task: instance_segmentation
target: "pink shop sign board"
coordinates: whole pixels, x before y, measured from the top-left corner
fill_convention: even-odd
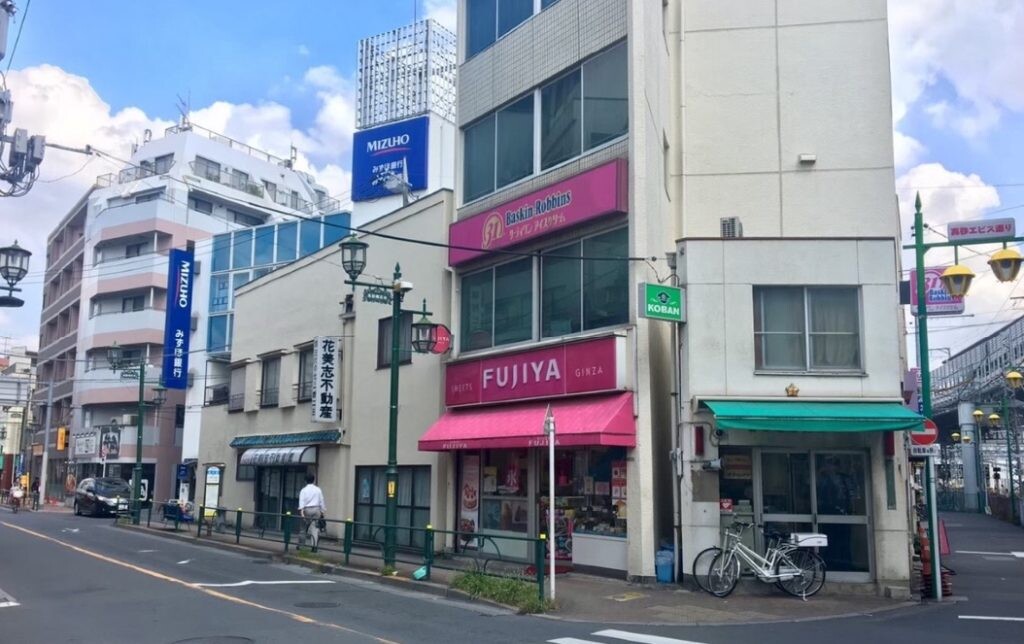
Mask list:
[[[628,212],[628,178],[625,159],[618,159],[499,206],[493,209],[452,224],[449,233],[449,264],[455,266],[485,255],[490,251],[507,248],[557,232],[578,224],[604,216]]]
[[[945,269],[944,267],[926,267],[925,272],[925,290],[926,294],[925,301],[926,311],[929,316],[936,315],[954,315],[963,313],[965,309],[963,297],[952,297],[941,282],[941,276]],[[917,273],[913,268],[910,272],[910,291],[911,313],[916,317],[918,300],[917,293]]]
[[[563,396],[595,392],[621,390],[625,388],[625,339],[615,336],[474,360],[447,365],[446,373],[446,405],[450,407]]]

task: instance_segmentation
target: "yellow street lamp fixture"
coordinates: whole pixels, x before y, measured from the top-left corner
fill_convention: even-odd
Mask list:
[[[966,266],[958,264],[946,268],[940,278],[945,288],[950,295],[954,297],[961,297],[966,295],[975,276],[974,272]]]
[[[993,413],[988,416],[989,425],[994,428],[999,427],[1000,421],[1001,420],[999,414]]]
[[[973,441],[971,437],[968,433],[968,435],[964,435],[962,438],[962,443],[965,444],[969,444]]]
[[[988,262],[996,278],[1001,282],[1009,282],[1014,280],[1017,276],[1024,260],[1019,252],[1014,249],[1004,248],[992,254]]]
[[[958,432],[954,432],[951,436],[953,443],[959,443],[961,440],[961,436]]]
[[[1019,371],[1010,371],[1005,376],[1005,380],[1011,389],[1020,389],[1024,384],[1024,375],[1023,377]]]
[[[980,423],[984,416],[983,411],[979,409],[975,409],[972,413],[972,415],[976,423]]]

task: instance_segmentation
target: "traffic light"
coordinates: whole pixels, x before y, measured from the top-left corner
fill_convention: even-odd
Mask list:
[[[998,482],[1001,478],[1001,468],[997,466],[996,466],[992,468],[993,475],[993,479]]]
[[[58,427],[57,434],[57,439],[56,448],[58,451],[62,451],[66,448],[67,436],[67,427]]]

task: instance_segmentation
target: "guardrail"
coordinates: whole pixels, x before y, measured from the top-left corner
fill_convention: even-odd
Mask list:
[[[537,584],[539,599],[544,599],[547,542],[543,534],[540,538],[496,535],[437,529],[428,525],[423,527],[395,526],[396,532],[411,545],[397,548],[396,558],[399,562],[421,566],[424,570],[423,579],[429,580],[434,568],[477,572],[494,576],[515,577]],[[283,514],[198,506],[191,521],[173,521],[176,531],[183,525],[196,539],[213,538],[215,533],[240,544],[244,538],[281,544],[283,553],[307,547],[305,531],[306,520],[289,512]],[[322,530],[315,551],[332,552],[342,556],[347,566],[353,556],[384,560],[383,543],[387,525],[325,518],[326,530]],[[152,507],[147,520],[147,527],[152,523]],[[509,553],[517,550],[526,556],[515,556]]]

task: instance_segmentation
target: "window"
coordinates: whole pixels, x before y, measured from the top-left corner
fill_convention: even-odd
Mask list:
[[[219,163],[197,156],[194,163],[194,171],[199,177],[213,181],[220,182],[220,175],[221,171]]]
[[[256,466],[252,465],[241,465],[240,462],[241,458],[244,453],[244,449],[237,452],[236,473],[236,481],[254,481],[256,478]]]
[[[264,265],[274,263],[274,247],[275,225],[256,227],[254,242],[255,252],[254,265]]]
[[[194,197],[189,197],[188,202],[189,208],[205,214],[212,214],[213,210],[213,206],[212,202]]]
[[[392,317],[379,319],[378,328],[377,368],[382,369],[391,367],[392,339]],[[399,364],[406,364],[411,363],[412,355],[412,314],[408,312],[403,312],[400,327],[401,336],[399,350]]]
[[[251,267],[252,259],[252,230],[240,230],[233,233],[232,264],[232,269]]]
[[[127,244],[125,251],[125,258],[139,257],[144,251],[146,245],[145,243]]]
[[[259,226],[263,224],[263,220],[259,217],[248,214],[235,211],[229,211],[234,222],[246,226]]]
[[[297,401],[308,401],[312,399],[313,387],[313,381],[314,353],[313,348],[301,350],[299,355],[298,384]]]
[[[279,398],[280,368],[280,357],[262,359],[260,407],[278,406]]]
[[[207,349],[211,352],[222,352],[227,350],[228,315],[211,315],[209,321]]]
[[[180,404],[175,406],[175,428],[180,428],[184,427],[185,422],[186,406]]]
[[[231,234],[216,235],[213,240],[212,259],[212,271],[215,272],[229,270],[230,266]]]
[[[467,58],[475,55],[530,17],[533,12],[533,0],[467,0],[466,4],[468,36],[467,41]]]
[[[249,182],[249,175],[242,171],[233,168],[231,175],[231,185],[236,188],[244,190]]]
[[[244,410],[245,386],[246,367],[242,366],[231,369],[230,382],[230,394],[228,404],[228,412]]]
[[[626,43],[622,42],[594,57],[552,82],[481,118],[463,130],[463,201],[469,202],[519,180],[579,156],[585,152],[628,134],[627,66]],[[534,163],[534,140],[540,136],[539,166]],[[534,117],[536,101],[540,101],[539,122]]]
[[[347,213],[338,213],[329,215],[324,218],[323,247],[339,242],[349,233],[350,215]]]
[[[279,224],[277,234],[277,261],[289,261],[296,259],[297,237],[297,228],[298,224],[294,222]]]
[[[300,256],[305,256],[313,253],[321,248],[321,230],[322,224],[319,219],[309,219],[300,221]]]
[[[135,204],[142,203],[158,200],[161,196],[163,191],[161,190],[159,191],[153,191],[141,194],[135,197]]]
[[[541,337],[559,336],[628,322],[629,270],[628,262],[612,259],[628,257],[628,229],[621,228],[552,250],[541,258]],[[592,257],[596,259],[583,260],[579,257]]]
[[[210,312],[222,312],[228,309],[229,296],[228,283],[229,275],[216,275],[211,278],[210,299]]]
[[[266,193],[272,201],[276,202],[277,196],[277,186],[272,182],[265,180],[262,181]]]
[[[826,370],[857,370],[861,368],[859,301],[858,289],[854,287],[814,288],[792,287],[754,287],[755,369],[803,371]]]
[[[474,350],[528,340],[533,337],[533,259],[524,258],[470,275],[465,276],[462,281],[462,346],[464,350]]]
[[[145,296],[143,295],[126,297],[122,298],[122,313],[141,311],[145,309]]]
[[[173,154],[168,154],[156,158],[154,164],[154,169],[157,174],[166,174],[171,168],[173,164],[174,156]]]
[[[398,471],[398,482],[396,494],[398,508],[396,537],[397,545],[403,547],[422,548],[424,536],[422,529],[430,522],[430,466],[399,466]],[[356,468],[355,513],[356,530],[354,536],[356,540],[367,542],[383,542],[384,532],[362,524],[382,525],[385,519],[386,495],[387,489],[386,466],[361,466]],[[403,527],[415,527],[419,530],[402,530]]]

